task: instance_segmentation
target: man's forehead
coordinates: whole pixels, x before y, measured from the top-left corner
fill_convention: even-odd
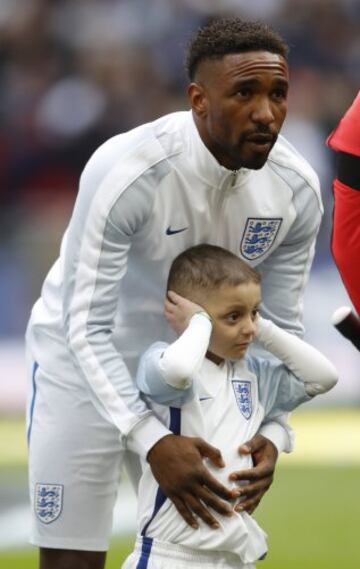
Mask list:
[[[199,66],[199,75],[203,81],[220,75],[223,77],[233,77],[231,76],[244,77],[260,74],[266,72],[284,80],[288,80],[289,73],[287,60],[281,55],[266,51],[247,51],[227,54],[220,58],[208,59],[202,62],[201,66]]]

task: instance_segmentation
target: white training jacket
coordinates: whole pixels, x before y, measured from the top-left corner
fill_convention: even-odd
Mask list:
[[[310,166],[284,138],[279,137],[264,167],[258,171],[242,169],[234,173],[221,166],[203,144],[193,120],[192,113],[188,111],[171,114],[112,138],[101,146],[90,159],[81,176],[78,195],[70,222],[62,242],[60,256],[46,277],[40,298],[34,305],[27,331],[27,343],[32,356],[43,369],[60,377],[71,386],[75,381],[90,385],[98,411],[116,426],[130,449],[143,456],[167,431],[141,400],[132,379],[139,355],[157,338],[172,341],[173,336],[162,314],[168,269],[174,257],[188,247],[204,242],[221,246],[244,258],[249,264],[258,268],[263,276],[263,301],[261,312],[281,327],[297,334],[302,335],[303,292],[307,281],[322,213],[318,178]],[[280,419],[261,431],[281,450],[289,450],[291,443]]]
[[[205,358],[212,330],[210,319],[201,312],[194,315],[182,335],[173,343],[155,342],[141,357],[136,380],[137,385],[157,414],[174,433],[189,436],[202,437],[221,451],[225,464],[224,468],[216,468],[208,461],[207,466],[216,478],[225,485],[229,485],[229,474],[252,467],[252,456],[239,454],[238,447],[254,436],[262,424],[333,388],[338,380],[338,373],[332,363],[316,349],[299,338],[279,328],[271,321],[259,318],[257,322],[257,338],[260,344],[278,359],[248,355],[238,360],[226,360],[218,365]],[[263,557],[267,550],[266,536],[257,523],[247,512],[234,513],[231,517],[214,514],[220,526],[216,531],[200,521],[199,529],[195,531],[187,525],[175,508],[162,492],[152,474],[150,466],[145,462],[139,486],[137,533],[137,543],[141,559],[145,560],[151,553],[153,542],[165,545],[171,561],[171,545],[182,545],[198,551],[224,551],[238,555],[243,564],[252,563]]]

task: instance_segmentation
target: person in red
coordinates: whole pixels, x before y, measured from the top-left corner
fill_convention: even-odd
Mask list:
[[[333,183],[334,197],[334,206],[333,229],[331,248],[338,269],[350,298],[358,314],[360,314],[360,90],[351,105],[347,110],[337,126],[327,139],[327,145],[338,153],[337,157],[336,176]],[[360,350],[360,320],[353,315],[352,321],[352,338],[342,331]],[[341,320],[345,321],[346,317],[344,315]],[[333,322],[338,327],[339,322]]]

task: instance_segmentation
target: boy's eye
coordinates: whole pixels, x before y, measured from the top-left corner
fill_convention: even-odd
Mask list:
[[[227,316],[227,318],[230,322],[234,322],[238,320],[240,315],[238,312],[234,312],[232,313]]]
[[[252,312],[252,317],[254,321],[257,316],[259,312],[259,309],[254,309]]]

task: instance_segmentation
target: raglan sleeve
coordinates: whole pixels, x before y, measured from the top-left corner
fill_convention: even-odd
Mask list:
[[[293,193],[293,206],[295,213],[295,219],[285,238],[276,250],[272,252],[266,260],[257,267],[262,277],[262,297],[261,314],[274,322],[280,327],[301,337],[304,333],[303,318],[303,298],[315,251],[315,244],[321,221],[323,210],[318,177],[312,170],[308,177],[297,176],[291,189]],[[288,414],[284,413],[263,424],[259,432],[274,443],[279,451],[292,452],[294,441],[294,434],[288,422]]]
[[[194,378],[200,369],[206,354],[209,343],[212,326],[208,317],[201,312],[193,315],[187,327],[177,340],[170,345],[158,342],[149,348],[141,358],[136,378],[136,383],[142,394],[159,404],[168,405],[175,407],[180,407],[195,396],[196,388],[194,384]]]
[[[256,360],[257,372],[260,382],[259,389],[261,402],[264,408],[267,420],[294,409],[302,403],[310,400],[315,396],[327,392],[335,386],[338,380],[338,372],[332,363],[318,350],[298,337],[283,330],[270,321],[259,318],[257,326],[257,339],[268,351],[279,359],[279,364],[272,358]]]
[[[293,207],[295,211],[295,218],[287,234],[281,244],[257,267],[262,277],[262,297],[261,314],[275,323],[282,328],[302,337],[304,333],[303,318],[303,300],[305,288],[307,284],[315,251],[315,244],[321,221],[323,210],[318,179],[315,173],[311,174],[311,183],[299,176],[294,182],[297,186],[293,193]]]
[[[158,182],[159,168],[153,167],[164,158],[155,143],[144,141],[132,152],[125,150],[124,146],[99,150],[90,160],[81,178],[79,192],[69,227],[64,257],[63,316],[67,344],[75,366],[92,391],[94,404],[101,415],[118,429],[120,439],[126,442],[128,448],[144,457],[155,443],[169,432],[144,403],[124,362],[122,355],[114,342],[114,333],[118,307],[120,286],[127,269],[128,256],[134,236],[139,232],[147,221],[153,204],[151,189]]]

